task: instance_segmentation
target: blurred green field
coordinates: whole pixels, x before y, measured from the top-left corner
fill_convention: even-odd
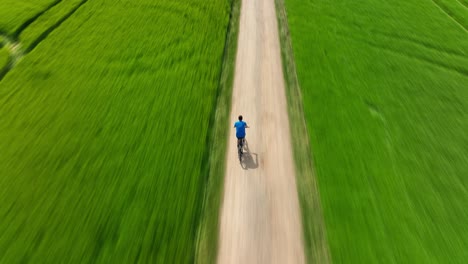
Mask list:
[[[35,1],[27,0],[2,0],[0,3],[0,33],[4,33],[13,34],[28,22],[29,19],[33,18],[50,7],[63,0],[33,0]]]
[[[0,44],[0,76],[2,71],[3,72],[7,66],[9,62],[10,58],[9,57],[9,53],[6,47],[2,46],[2,44]]]
[[[210,124],[215,109],[226,33],[231,5],[229,0],[141,1],[89,0],[66,19],[58,19],[59,25],[45,28],[52,29],[0,82],[0,187],[0,263],[193,263],[195,246],[207,169]],[[15,22],[9,28],[14,29],[19,22]]]
[[[302,92],[305,116],[311,142],[332,259],[336,263],[465,263],[468,258],[468,156],[468,42],[467,24],[468,12],[466,1],[447,0],[427,1],[420,0],[396,1],[359,0],[355,1],[285,0],[299,81]]]
[[[66,1],[62,1],[49,9],[25,28],[18,36],[24,50],[29,51],[31,50],[47,36],[49,32],[50,32],[59,26],[65,20],[71,15],[83,4],[87,2],[87,0],[68,0]]]

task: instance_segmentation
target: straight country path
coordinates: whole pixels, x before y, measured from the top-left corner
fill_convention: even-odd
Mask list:
[[[299,264],[305,262],[302,228],[296,182],[284,83],[276,13],[274,0],[242,0],[237,56],[232,100],[231,127],[240,113],[250,127],[247,131],[248,150],[242,163],[238,161],[234,127],[230,135],[225,175],[224,194],[221,211],[218,258],[218,263],[240,263],[244,264],[255,263],[290,263]]]

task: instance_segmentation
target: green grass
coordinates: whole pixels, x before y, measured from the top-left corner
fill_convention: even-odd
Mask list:
[[[10,60],[10,56],[9,52],[6,47],[5,47],[0,44],[0,77],[1,75],[1,74],[7,66],[8,65]]]
[[[96,0],[87,2],[44,39],[11,70],[0,83],[0,150],[0,184],[2,188],[0,195],[0,263],[87,263],[91,262],[106,263],[192,263],[195,259],[196,242],[209,163],[208,141],[217,98],[230,5],[228,1],[121,1]]]
[[[468,133],[468,89],[468,47],[466,25],[460,18],[467,18],[467,9],[456,8],[462,1],[457,4],[453,1],[383,1],[371,0],[347,1],[308,1],[286,0],[286,5],[299,83],[302,93],[304,112],[312,149],[325,222],[327,237],[333,262],[340,263],[464,263],[468,257],[468,212],[466,208],[468,201]],[[452,11],[442,11],[440,2]]]
[[[216,263],[216,259],[218,251],[219,212],[222,205],[224,177],[226,161],[225,156],[227,149],[228,138],[230,123],[229,116],[231,108],[231,99],[236,57],[240,14],[241,0],[232,0],[231,5],[230,23],[228,29],[222,69],[222,73],[220,77],[219,90],[216,113],[213,119],[214,123],[209,142],[211,142],[207,171],[208,177],[206,183],[206,187],[203,204],[203,212],[197,236],[197,254],[196,263],[206,264],[211,263]]]
[[[19,37],[23,47],[27,51],[29,51],[35,47],[42,39],[46,37],[48,32],[52,30],[56,27],[60,25],[60,23],[76,10],[80,5],[85,3],[85,0],[70,0],[66,1],[62,1],[58,4],[49,9],[45,12],[33,22],[26,28],[21,33]]]
[[[439,9],[442,12],[449,16],[451,20],[466,30],[468,30],[468,1],[464,0],[432,0],[433,4],[435,4]]]
[[[59,0],[36,0],[32,1],[22,0],[2,0],[0,3],[0,33],[14,34],[22,25],[42,11],[46,9],[51,5]]]

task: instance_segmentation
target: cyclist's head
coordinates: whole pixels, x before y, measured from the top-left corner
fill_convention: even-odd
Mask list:
[[[243,119],[242,114],[241,116],[240,114],[238,118],[241,122]]]

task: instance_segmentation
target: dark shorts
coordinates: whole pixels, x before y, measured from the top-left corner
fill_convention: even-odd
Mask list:
[[[236,135],[237,139],[241,140],[239,139],[245,139],[245,135],[244,137],[237,137]]]

